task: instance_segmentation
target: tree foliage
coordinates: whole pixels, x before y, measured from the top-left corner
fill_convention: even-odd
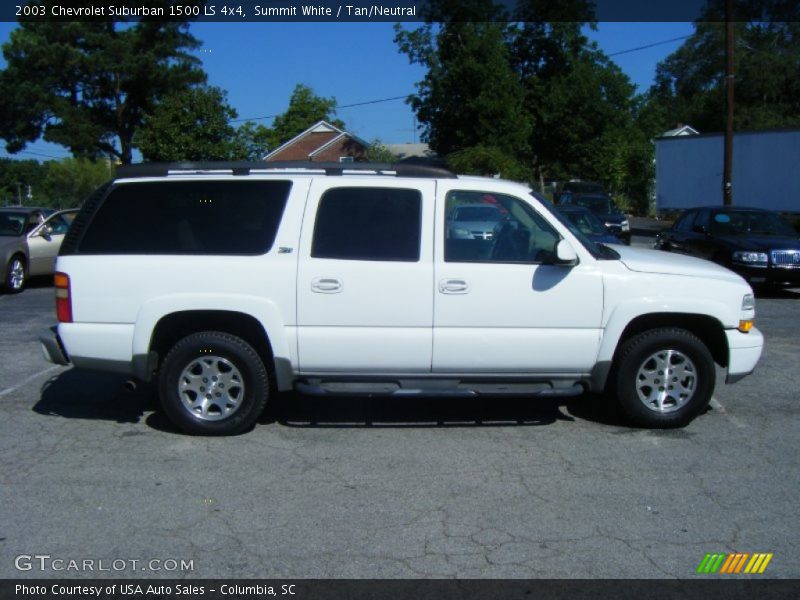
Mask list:
[[[150,113],[164,97],[205,81],[198,59],[189,53],[201,44],[189,32],[186,22],[159,22],[143,18],[134,24],[121,24],[114,21],[70,22],[24,21],[11,34],[10,41],[2,47],[8,67],[0,73],[0,133],[9,152],[17,152],[40,137],[69,148],[74,155],[87,158],[114,157],[124,163],[131,162],[134,136],[146,114]],[[167,0],[148,0],[149,6],[168,5]]]
[[[536,0],[519,3],[518,21],[485,23],[503,10],[490,0],[471,0],[467,6],[468,16],[480,22],[464,22],[463,6],[450,0],[439,0],[431,4],[430,22],[414,30],[396,29],[396,42],[412,63],[422,64],[428,71],[410,101],[423,128],[423,137],[437,153],[447,157],[452,166],[468,172],[497,173],[528,181],[577,177],[604,181],[617,191],[630,186],[627,170],[632,161],[627,143],[634,127],[634,87],[617,66],[580,32],[591,16],[587,1],[575,0],[557,5]],[[570,14],[578,21],[563,21]],[[560,20],[546,22],[549,16]]]
[[[800,127],[800,22],[796,19],[792,22],[770,20],[754,22],[740,22],[735,24],[735,101],[734,128],[739,130],[790,127]],[[662,130],[674,127],[679,123],[689,124],[702,132],[719,132],[725,129],[726,104],[724,22],[698,22],[695,27],[695,32],[681,47],[658,65],[655,84],[649,92],[650,110],[660,117]]]
[[[285,112],[274,119],[271,129],[270,137],[271,145],[270,150],[274,150],[278,146],[290,140],[318,121],[324,120],[338,128],[344,128],[344,123],[339,119],[334,117],[336,104],[336,98],[327,98],[316,95],[313,89],[302,84],[297,84],[291,96],[288,108]]]
[[[227,103],[225,91],[215,87],[204,86],[186,89],[169,95],[155,109],[152,114],[146,116],[134,139],[135,143],[140,149],[145,160],[164,161],[232,160],[246,157],[246,151],[240,143],[240,137],[229,121],[237,117],[237,112]]]
[[[113,176],[113,167],[108,160],[92,161],[80,158],[66,158],[59,161],[49,161],[42,163],[32,160],[0,159],[0,204],[21,204],[60,208],[77,207],[98,186]],[[28,189],[32,193],[32,198],[27,197]]]

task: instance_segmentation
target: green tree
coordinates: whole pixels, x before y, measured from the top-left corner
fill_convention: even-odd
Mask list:
[[[64,22],[24,21],[12,32],[10,41],[2,47],[7,66],[0,74],[0,133],[9,152],[17,152],[39,138],[68,147],[75,156],[90,158],[113,157],[124,163],[131,162],[134,135],[144,119],[166,95],[206,81],[198,59],[189,53],[201,44],[189,32],[186,22],[160,22],[144,19],[132,24],[121,24],[111,20],[87,22]],[[168,6],[168,0],[148,0],[150,6]]]
[[[343,129],[346,125],[339,119],[334,117],[336,102],[335,98],[327,98],[316,95],[312,88],[299,83],[293,91],[287,111],[273,119],[270,151],[290,140],[318,121],[324,120],[336,127]]]
[[[243,158],[246,152],[241,145],[241,139],[234,127],[230,125],[230,120],[236,118],[237,112],[226,102],[226,92],[216,87],[203,86],[191,88],[171,94],[160,103],[151,114],[146,115],[134,139],[135,145],[139,147],[144,158],[151,161],[172,161],[229,160]]]
[[[44,205],[47,206],[46,199],[41,196],[39,187],[46,174],[46,167],[37,161],[33,160],[17,160],[6,158],[0,158],[0,205],[15,205],[19,203],[30,204],[26,197],[29,185],[34,195],[34,202],[38,204],[45,200]]]
[[[428,68],[423,81],[417,84],[417,92],[409,100],[423,129],[422,136],[440,156],[459,154],[455,164],[469,171],[483,171],[488,156],[504,156],[502,163],[514,162],[513,171],[524,170],[531,132],[531,121],[520,80],[512,69],[510,52],[506,40],[506,26],[500,23],[451,21],[435,25],[431,23],[410,32],[397,26],[395,40],[411,62]]]
[[[396,155],[385,145],[377,138],[370,143],[365,152],[365,160],[369,162],[378,163],[385,163],[390,164],[397,161]]]
[[[236,133],[237,141],[237,154],[236,158],[244,160],[261,160],[268,152],[272,143],[272,130],[264,126],[251,121],[247,121],[238,128]]]
[[[800,20],[780,21],[775,17],[783,18],[783,13],[770,14],[768,9],[766,16],[759,16],[760,20],[735,23],[735,102],[734,129],[756,129],[800,126]],[[692,36],[678,49],[658,65],[655,83],[648,96],[652,111],[660,114],[661,131],[674,127],[679,123],[690,124],[701,132],[719,132],[725,129],[726,102],[724,22],[697,22]]]
[[[46,174],[41,184],[43,194],[47,199],[47,205],[58,208],[66,208],[80,206],[87,196],[100,185],[112,177],[114,169],[109,160],[92,161],[82,158],[66,158],[59,161],[49,161],[45,164]]]

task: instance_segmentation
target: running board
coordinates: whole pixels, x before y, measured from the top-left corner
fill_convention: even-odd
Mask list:
[[[294,384],[295,390],[301,394],[313,396],[374,396],[397,397],[473,398],[479,396],[569,397],[581,395],[585,388],[579,384],[553,386],[549,383],[511,383],[507,384],[491,383],[459,383],[454,387],[404,387],[396,382],[351,382],[329,381],[314,383],[299,381]]]

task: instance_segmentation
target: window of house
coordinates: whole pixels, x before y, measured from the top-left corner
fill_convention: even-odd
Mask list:
[[[422,196],[418,190],[408,189],[361,187],[344,187],[327,190],[322,196],[318,207],[312,243],[311,257],[318,258],[357,260],[417,262],[420,256]]]

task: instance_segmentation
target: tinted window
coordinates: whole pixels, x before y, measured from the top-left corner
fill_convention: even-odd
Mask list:
[[[673,227],[676,231],[687,232],[691,230],[692,224],[694,220],[695,211],[687,211],[676,221]]]
[[[697,214],[692,224],[692,228],[698,228],[705,227],[707,232],[709,228],[710,209],[702,209],[697,212]]]
[[[561,237],[529,204],[517,198],[505,195],[474,191],[452,191],[447,194],[445,210],[448,217],[445,224],[445,260],[449,262],[514,262],[537,263],[549,261],[555,256],[555,245]],[[453,218],[464,210],[491,206],[497,213],[497,220],[471,223],[459,221]]]
[[[419,191],[406,189],[344,187],[329,190],[323,194],[318,207],[311,252],[312,257],[354,260],[397,261],[416,262],[420,258],[421,211],[422,199]]]
[[[291,185],[288,181],[251,181],[171,181],[121,184],[115,187],[101,205],[79,245],[79,253],[128,254],[179,254],[254,255],[266,253],[272,246]]]

